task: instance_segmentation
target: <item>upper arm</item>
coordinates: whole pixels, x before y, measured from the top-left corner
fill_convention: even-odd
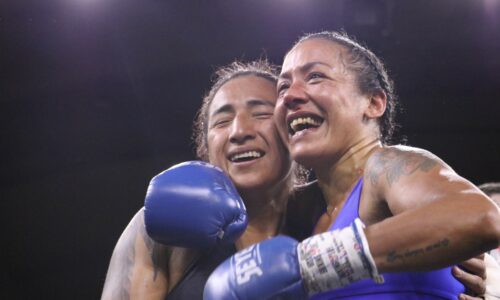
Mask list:
[[[167,257],[169,252],[167,247],[154,242],[147,234],[144,227],[144,218],[143,209],[141,209],[135,215],[120,237],[114,249],[107,274],[102,296],[102,299],[124,299],[135,298],[160,299],[164,297],[168,288],[167,263]]]
[[[415,270],[423,271],[441,267],[461,261],[498,246],[500,239],[500,212],[488,198],[474,185],[458,175],[448,166],[437,157],[426,151],[404,147],[390,147],[381,150],[371,156],[365,168],[366,193],[371,198],[386,203],[392,215],[368,227],[367,234],[371,250],[378,267],[385,272],[390,271]]]
[[[370,248],[377,256],[376,261],[386,270],[428,270],[438,266],[445,266],[471,257],[497,246],[500,239],[500,212],[490,200],[470,182],[459,176],[447,165],[431,153],[411,148],[403,148],[390,147],[381,150],[370,157],[365,173],[368,195],[378,201],[385,201],[392,215],[371,226]],[[387,236],[391,236],[391,240],[387,242]]]
[[[387,202],[389,208],[393,215],[417,208],[439,200],[464,201],[463,205],[482,205],[486,199],[481,191],[467,180],[457,174],[446,164],[436,156],[429,152],[419,149],[407,147],[389,147],[372,155],[367,164],[367,175],[368,183],[376,193],[375,197]]]

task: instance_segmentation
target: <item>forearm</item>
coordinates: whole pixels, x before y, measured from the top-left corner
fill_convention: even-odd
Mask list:
[[[426,271],[454,264],[479,254],[497,246],[499,241],[498,216],[498,210],[485,199],[476,199],[458,200],[444,199],[392,217],[366,228],[366,234],[374,260],[380,272],[417,271]]]

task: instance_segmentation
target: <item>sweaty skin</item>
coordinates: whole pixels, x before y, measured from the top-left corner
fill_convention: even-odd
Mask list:
[[[290,178],[290,162],[288,153],[282,144],[273,122],[272,115],[274,107],[270,107],[267,103],[274,103],[277,96],[274,83],[266,82],[263,78],[252,76],[243,76],[231,80],[222,87],[211,106],[211,128],[209,132],[208,144],[210,152],[210,162],[216,164],[227,172],[235,183],[247,206],[250,219],[249,227],[237,244],[237,249],[242,249],[249,245],[275,235],[278,231],[282,233],[295,232],[296,237],[304,238],[309,235],[316,220],[314,216],[324,209],[324,202],[314,187],[301,187],[286,212],[292,216],[290,224],[282,224],[283,216],[291,183]],[[201,251],[160,245],[149,238],[144,229],[143,212],[142,208],[134,217],[121,236],[113,252],[101,299],[164,299],[177,285],[191,263],[200,256]],[[235,149],[244,151],[253,150],[265,153],[262,159],[252,163],[234,164],[229,160]],[[474,287],[476,282],[482,282],[480,277],[472,274],[464,273],[463,279]],[[315,196],[311,200],[310,189]],[[230,83],[238,83],[237,87]]]
[[[346,66],[344,58],[349,54],[343,46],[325,39],[314,38],[297,44],[285,57],[278,85],[278,100],[275,112],[277,126],[283,139],[288,145],[292,159],[314,170],[331,214],[325,212],[315,232],[324,232],[333,222],[347,195],[361,176],[365,178],[359,211],[361,218],[368,227],[365,232],[376,264],[380,272],[425,271],[444,267],[484,252],[499,245],[500,237],[500,210],[476,186],[457,174],[443,161],[428,151],[407,146],[384,146],[379,141],[379,128],[378,119],[385,113],[387,97],[383,91],[365,94],[358,90],[355,74]],[[305,123],[308,126],[294,126],[294,122]]]

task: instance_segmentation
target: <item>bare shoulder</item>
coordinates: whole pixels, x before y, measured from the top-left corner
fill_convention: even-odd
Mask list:
[[[454,170],[438,157],[430,152],[422,149],[405,146],[392,146],[379,149],[372,154],[367,162],[365,169],[365,181],[371,198],[386,203],[392,214],[396,214],[434,202],[441,199],[457,199],[465,195],[477,194],[478,190],[471,182],[457,174]]]
[[[144,223],[144,210],[143,208],[136,213],[131,222],[131,231],[135,231],[135,241],[133,247],[126,247],[134,252],[135,267],[136,271],[134,273],[140,276],[133,275],[134,281],[139,285],[133,290],[142,291],[146,290],[156,295],[160,291],[167,294],[175,287],[186,271],[189,265],[200,255],[200,251],[193,249],[164,245],[153,240],[147,233]],[[141,298],[146,295],[151,296],[140,293]]]
[[[121,235],[114,249],[113,256],[118,255],[122,258],[122,264],[127,257],[127,263],[133,264],[135,258],[137,239],[141,240],[146,244],[151,244],[151,240],[150,240],[145,232],[144,225],[144,213],[142,207],[133,217],[124,230]]]
[[[423,149],[406,146],[399,145],[395,146],[387,146],[378,150],[372,154],[367,162],[365,169],[365,177],[371,184],[376,185],[383,183],[391,186],[403,178],[419,173],[428,173],[439,166],[449,168],[440,158],[428,151]]]
[[[151,263],[156,272],[158,269],[163,267],[165,262],[172,251],[172,247],[166,246],[156,242],[147,234],[144,223],[144,208],[141,208],[134,216],[122,235],[130,235],[133,239],[133,245],[124,245],[124,248],[130,248],[144,252],[139,258],[143,259],[146,263]]]

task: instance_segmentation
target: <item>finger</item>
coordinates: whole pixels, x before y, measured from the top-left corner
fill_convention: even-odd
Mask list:
[[[481,300],[484,298],[470,296],[465,294],[460,294],[459,296],[459,300]]]
[[[485,253],[483,253],[475,257],[478,258],[484,261],[485,257]]]
[[[486,268],[484,260],[484,255],[481,255],[481,257],[478,257],[472,258],[459,264],[460,267],[468,272],[478,276],[482,278],[482,279],[486,279]]]
[[[456,279],[461,282],[465,286],[467,290],[469,295],[481,295],[485,293],[486,289],[485,281],[481,277],[465,272],[459,268],[457,267],[453,267],[452,272]]]

